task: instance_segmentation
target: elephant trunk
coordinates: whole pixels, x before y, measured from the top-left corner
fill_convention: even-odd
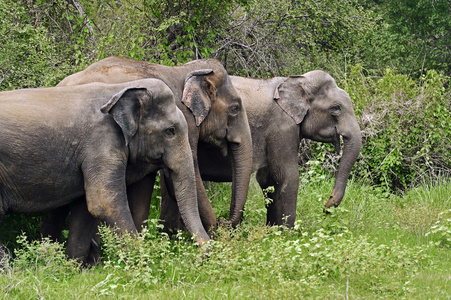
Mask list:
[[[355,123],[352,130],[351,129],[352,134],[346,135],[342,135],[344,143],[343,150],[343,154],[341,158],[333,190],[328,202],[326,203],[325,207],[328,208],[332,206],[338,207],[342,200],[344,196],[346,188],[348,178],[350,174],[352,168],[357,159],[360,152],[362,141],[360,129],[356,120],[355,119]]]
[[[210,239],[202,224],[199,213],[198,207],[196,187],[194,170],[192,157],[188,146],[185,152],[190,155],[180,155],[180,151],[176,157],[168,158],[165,163],[169,167],[170,177],[173,183],[174,191],[179,211],[185,226],[189,232],[195,236],[198,243],[201,246]]]
[[[252,169],[252,143],[250,139],[244,139],[239,143],[230,143],[230,149],[232,153],[232,196],[230,208],[230,214],[229,223],[234,227],[240,223],[243,215],[244,208],[247,197]]]

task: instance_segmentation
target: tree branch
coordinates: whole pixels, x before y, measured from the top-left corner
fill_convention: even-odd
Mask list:
[[[71,0],[73,5],[75,6],[80,14],[81,15],[83,16],[85,25],[86,25],[92,37],[93,33],[93,29],[91,25],[90,26],[90,21],[86,14],[85,13],[81,5],[75,0]]]

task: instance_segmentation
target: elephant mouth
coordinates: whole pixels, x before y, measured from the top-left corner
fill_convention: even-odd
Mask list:
[[[207,134],[201,130],[200,137],[200,141],[213,147],[221,149],[221,152],[225,151],[223,149],[225,148],[227,152],[227,148],[228,142],[226,138],[226,132],[223,128],[222,130],[218,130],[213,133]]]

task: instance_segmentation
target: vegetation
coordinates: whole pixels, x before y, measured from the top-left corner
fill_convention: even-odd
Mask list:
[[[360,162],[355,171],[362,177],[368,177],[372,183],[384,186],[389,191],[403,190],[409,186],[426,177],[439,177],[444,174],[449,174],[451,170],[451,144],[451,131],[449,126],[451,118],[451,93],[449,89],[449,78],[439,74],[434,70],[427,71],[423,76],[416,81],[403,74],[398,74],[387,68],[382,78],[375,80],[369,80],[363,76],[360,66],[352,67],[344,87],[350,94],[355,104],[363,135],[363,145]]]
[[[0,276],[0,295],[5,298],[150,298],[293,298],[450,298],[451,242],[451,97],[450,86],[451,2],[447,0],[347,0],[284,1],[230,0],[103,0],[99,1],[71,0],[0,0],[0,90],[53,86],[63,78],[102,58],[117,55],[169,65],[179,65],[198,58],[217,58],[224,64],[230,74],[263,78],[299,74],[315,69],[322,69],[330,73],[351,97],[363,133],[363,147],[342,205],[326,218],[321,208],[332,189],[334,172],[340,159],[329,145],[307,141],[302,142],[299,161],[301,173],[296,226],[293,230],[265,226],[265,197],[253,179],[242,225],[235,230],[220,228],[209,252],[201,252],[184,232],[172,238],[157,233],[159,187],[153,200],[148,230],[137,238],[118,238],[107,228],[103,228],[103,263],[93,268],[81,268],[78,263],[64,259],[63,245],[39,240],[41,216],[7,215],[0,225],[0,239],[6,247],[0,250],[7,253]],[[228,217],[230,185],[211,183],[208,191],[217,216]]]
[[[451,183],[449,179],[442,182],[430,182],[399,196],[385,197],[384,191],[352,180],[349,185],[346,200],[330,217],[325,218],[321,208],[333,185],[333,180],[305,176],[299,193],[298,218],[294,230],[265,226],[264,197],[254,179],[251,183],[251,190],[243,224],[235,230],[220,227],[208,253],[201,251],[186,233],[180,233],[171,239],[157,231],[158,208],[153,210],[149,226],[138,238],[128,236],[118,238],[108,227],[102,230],[102,263],[95,267],[82,269],[74,262],[65,260],[61,245],[47,242],[30,242],[22,235],[18,237],[22,248],[15,250],[15,259],[10,259],[4,272],[0,277],[0,296],[13,299],[33,298],[96,299],[123,298],[127,299],[172,298],[255,298],[259,299],[302,298],[335,298],[443,299],[450,296],[451,242]],[[208,192],[215,203],[216,214],[223,215],[228,208],[229,189],[213,182]]]

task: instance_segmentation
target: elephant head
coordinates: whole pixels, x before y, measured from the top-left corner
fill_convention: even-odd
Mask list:
[[[190,109],[194,116],[196,124],[199,128],[199,141],[219,148],[225,157],[231,151],[232,163],[232,195],[229,222],[234,226],[240,223],[247,195],[252,167],[252,144],[250,130],[242,100],[233,86],[226,72],[221,64],[221,68],[196,70],[191,72],[186,76],[182,102]]]
[[[209,240],[208,236],[201,223],[197,203],[197,196],[195,188],[195,182],[194,169],[190,145],[189,146],[187,124],[183,114],[176,106],[173,94],[165,84],[165,89],[157,90],[149,90],[145,88],[128,87],[113,96],[100,110],[105,114],[110,114],[122,130],[129,153],[129,163],[133,164],[139,161],[160,166],[166,169],[174,183],[175,193],[180,212],[185,225],[192,234],[196,234],[196,237],[200,244]]]
[[[274,97],[279,105],[287,114],[291,116],[300,127],[300,137],[322,142],[332,143],[339,154],[340,152],[340,136],[343,140],[343,152],[338,170],[334,187],[330,198],[325,207],[338,206],[341,202],[345,192],[347,181],[353,165],[356,161],[361,148],[361,134],[358,122],[355,116],[350,98],[346,92],[338,87],[334,79],[328,74],[322,71],[316,70],[300,76],[291,76],[279,85],[275,92]]]

